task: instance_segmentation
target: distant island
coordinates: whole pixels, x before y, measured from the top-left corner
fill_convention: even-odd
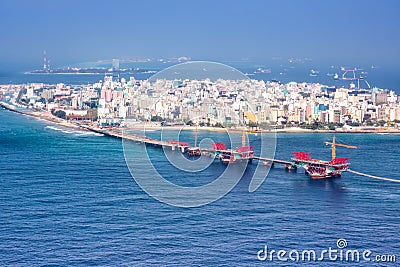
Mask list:
[[[67,67],[69,68],[55,69],[43,69],[26,72],[26,74],[103,74],[112,73],[116,71],[111,68],[104,68],[106,67],[98,68],[82,68],[72,67],[74,68]],[[151,69],[150,69],[128,68],[124,68],[126,69],[119,69],[118,72],[120,74],[151,74],[159,72],[157,71],[159,70]]]
[[[25,72],[25,74],[97,74],[111,74],[115,75],[124,74],[153,74],[158,72],[160,70],[152,69],[141,69],[137,67],[124,68],[120,68],[120,63],[127,63],[150,62],[155,60],[148,58],[144,59],[123,59],[101,60],[97,61],[97,63],[106,64],[111,64],[111,67],[91,67],[87,68],[79,67],[69,67],[54,69],[50,68],[50,61],[47,57],[46,50],[43,53],[43,69],[41,69]],[[161,58],[156,60],[157,62],[168,63],[179,63],[189,61],[192,59],[189,57],[179,57],[177,58]]]

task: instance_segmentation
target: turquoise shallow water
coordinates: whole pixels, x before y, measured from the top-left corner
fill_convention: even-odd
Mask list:
[[[375,254],[393,254],[400,256],[400,237],[398,233],[400,194],[400,184],[376,180],[347,173],[340,179],[321,181],[313,181],[300,173],[288,173],[279,167],[272,169],[267,178],[258,190],[253,193],[247,191],[255,165],[250,165],[236,187],[224,197],[214,203],[196,208],[177,208],[158,202],[142,191],[131,176],[125,162],[121,140],[65,129],[0,109],[0,265],[31,266],[210,266],[294,265],[281,262],[258,262],[256,253],[266,245],[271,249],[312,249],[321,250],[336,246],[337,238],[347,239],[349,249],[369,249]],[[350,156],[354,170],[392,178],[400,178],[399,155],[400,135],[356,134],[338,135],[340,141],[359,146],[354,150],[338,150],[339,156]],[[329,149],[322,143],[332,138],[331,134],[278,134],[276,158],[289,159],[292,151],[307,150],[314,156],[329,159]],[[162,149],[148,148],[163,173],[172,182],[188,186],[200,185],[212,180],[225,168],[218,163],[213,163],[209,169],[198,175],[179,172],[163,159]],[[343,262],[324,262],[300,262],[299,265],[332,266],[343,266]],[[250,136],[253,143],[257,147],[257,136]],[[368,266],[368,263],[352,263],[353,266]],[[182,133],[184,138],[192,139],[190,133]],[[202,131],[203,136],[210,135]]]

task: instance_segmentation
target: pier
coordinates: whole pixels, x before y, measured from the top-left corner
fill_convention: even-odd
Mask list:
[[[109,131],[87,127],[87,131],[88,130],[108,136],[120,139],[124,138],[131,141],[141,143],[148,145],[152,145],[156,147],[168,147],[174,150],[178,150],[183,153],[187,152],[188,149],[192,148],[188,142],[182,142],[174,140],[164,141],[159,140],[133,134],[123,134],[119,132],[115,131]],[[290,170],[290,166],[293,166],[293,162],[289,161],[271,158],[262,157],[254,155],[252,155],[240,160],[246,160],[250,162],[253,160],[256,160],[262,162],[266,165],[270,164],[273,168],[275,164],[279,164],[284,165],[286,169]],[[224,147],[217,147],[213,149],[204,149],[200,148],[201,154],[206,155],[214,155],[228,152],[232,153],[235,151]],[[381,180],[400,183],[400,180],[396,179],[389,178],[376,176],[349,169],[346,171],[357,175],[371,178]],[[297,168],[292,169],[297,171]]]
[[[114,138],[130,140],[131,141],[147,145],[151,145],[157,147],[167,147],[174,151],[175,150],[181,151],[183,153],[190,149],[196,148],[191,146],[188,142],[182,142],[175,140],[163,141],[151,138],[145,136],[141,136],[133,134],[124,134],[118,131],[98,129],[90,127],[84,127],[85,129]],[[273,164],[292,165],[292,162],[283,160],[263,157],[253,155],[246,157],[246,160],[256,160],[267,164],[269,163]],[[229,152],[233,152],[234,150],[224,148],[218,149],[209,149],[199,148],[202,154],[211,154]]]
[[[283,160],[267,158],[257,156],[253,156],[253,159],[256,160],[264,162],[269,162],[281,164],[286,165],[291,165],[292,163],[293,162]]]
[[[48,122],[59,124],[66,127],[90,131],[114,138],[130,140],[130,141],[163,148],[163,147],[167,147],[174,151],[175,150],[181,151],[183,153],[187,152],[188,149],[192,148],[188,142],[182,142],[175,140],[164,141],[151,138],[145,136],[141,136],[133,134],[124,134],[121,132],[113,130],[108,130],[92,127],[88,125],[79,125],[79,126],[68,123],[63,123],[61,119],[56,118],[50,119],[47,117],[43,117],[33,113],[17,110],[15,106],[0,101],[0,107],[19,114],[30,116],[35,118],[50,121]],[[271,164],[271,168],[275,164],[279,164],[283,165],[287,168],[293,165],[293,162],[284,160],[268,158],[252,155],[238,160],[247,160],[250,162],[253,160],[257,160],[264,163],[266,165]],[[367,174],[349,169],[346,171],[357,175],[380,180],[400,183],[399,179],[388,178]],[[199,148],[202,154],[212,154],[228,152],[236,153],[238,152],[227,148],[207,149],[203,149]]]
[[[151,138],[145,136],[141,136],[134,134],[124,134],[120,132],[111,130],[111,131],[89,127],[83,127],[86,129],[90,131],[106,135],[112,137],[120,139],[124,139],[135,142],[140,143],[147,145],[152,145],[156,147],[167,147],[172,149],[173,150],[179,150],[183,153],[190,147],[189,143],[185,142],[182,142],[175,140],[164,141]]]

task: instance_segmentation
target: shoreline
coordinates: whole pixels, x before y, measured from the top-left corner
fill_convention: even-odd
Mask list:
[[[87,128],[78,126],[55,116],[50,113],[44,112],[32,111],[32,113],[31,113],[20,111],[8,104],[1,101],[0,102],[0,107],[1,107],[11,112],[14,112],[18,114],[28,116],[38,120],[50,123],[68,128],[75,129],[84,130],[88,130]]]
[[[240,128],[224,128],[203,126],[196,128],[201,131],[222,132],[241,133],[245,130],[248,134],[271,133],[275,132],[276,134],[283,133],[326,133],[351,134],[369,133],[378,134],[400,134],[400,129],[394,129],[383,128],[373,129],[365,129],[341,130],[315,130],[296,127],[292,127],[280,129],[266,130],[252,130]],[[112,132],[116,130],[123,130],[123,127],[105,128],[99,128],[84,124],[82,125],[76,125],[53,115],[49,112],[41,111],[24,112],[18,110],[7,103],[0,101],[0,106],[9,111],[34,118],[38,120],[69,128],[88,131],[92,131],[98,133],[103,133]],[[153,123],[139,123],[128,129],[136,130],[134,129],[157,130],[196,130],[195,126],[184,125],[174,126],[164,126],[156,125]]]

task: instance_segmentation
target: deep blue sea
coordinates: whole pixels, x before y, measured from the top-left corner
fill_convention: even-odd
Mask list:
[[[0,266],[294,266],[293,262],[269,261],[260,262],[256,254],[267,245],[269,250],[312,250],[321,251],[330,247],[337,248],[336,243],[339,238],[346,239],[349,250],[371,250],[373,255],[382,254],[400,256],[400,183],[377,180],[346,173],[339,179],[314,181],[302,173],[288,173],[277,165],[256,192],[248,193],[248,186],[256,164],[251,165],[235,188],[223,198],[205,206],[194,208],[179,208],[162,203],[147,195],[136,183],[126,166],[121,140],[64,128],[0,109]],[[400,135],[358,134],[337,134],[338,141],[359,146],[357,149],[339,149],[338,155],[351,157],[352,169],[376,175],[400,179]],[[309,151],[314,157],[328,159],[331,152],[322,142],[332,139],[332,134],[278,134],[276,158],[289,159],[293,151]],[[162,149],[148,148],[152,155],[159,159],[157,163],[169,180],[178,184],[197,185],[212,180],[213,174],[220,172],[223,166],[216,162],[200,175],[178,171],[162,158]],[[297,265],[312,266],[345,266],[346,262],[319,262],[300,261]],[[353,262],[351,266],[397,266],[393,264]],[[211,136],[218,138],[218,134],[201,131],[200,138]],[[182,133],[182,139],[193,140],[192,132]],[[257,136],[251,135],[249,140],[257,147]]]

